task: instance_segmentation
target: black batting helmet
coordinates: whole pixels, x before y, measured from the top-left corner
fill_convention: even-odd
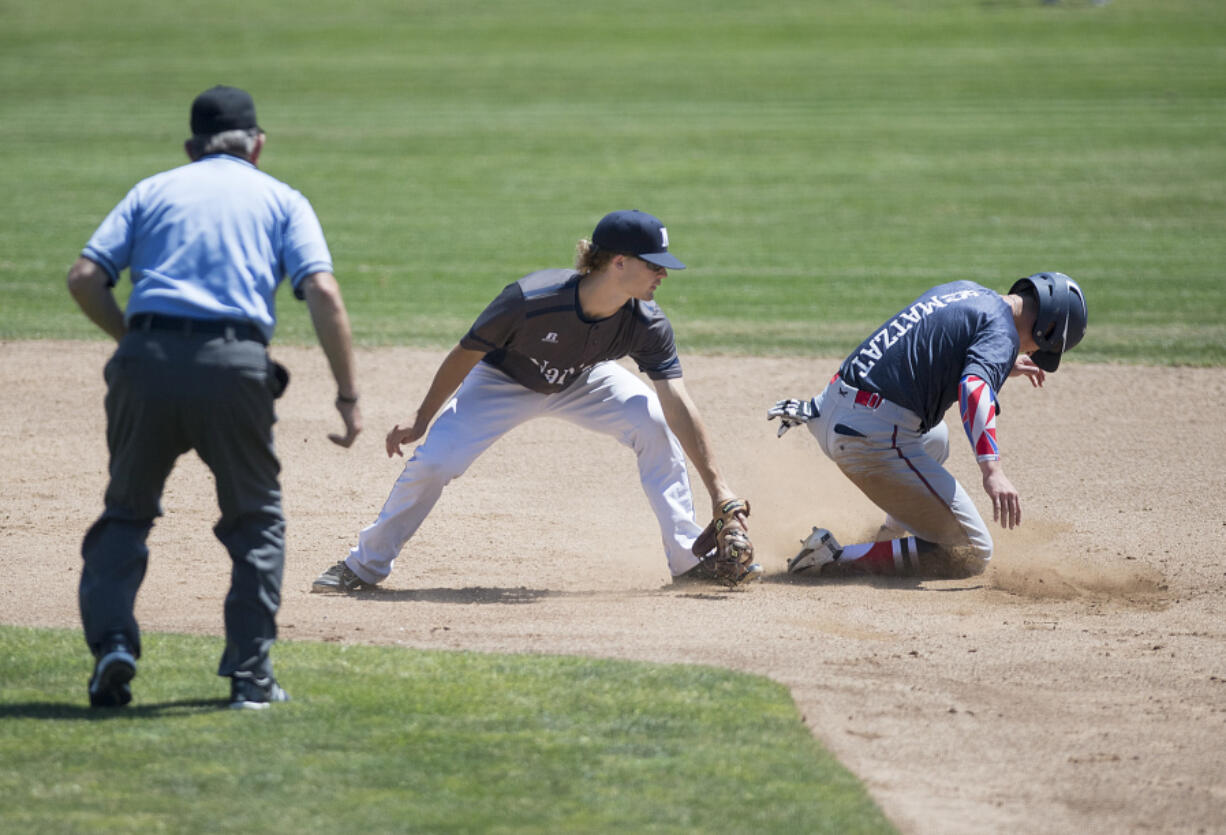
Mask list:
[[[1076,346],[1083,338],[1087,325],[1087,309],[1084,294],[1080,286],[1065,274],[1057,272],[1043,272],[1017,280],[1009,290],[1010,295],[1029,290],[1037,297],[1038,305],[1033,337],[1039,349],[1030,354],[1031,359],[1043,370],[1053,372],[1058,368],[1062,354]]]

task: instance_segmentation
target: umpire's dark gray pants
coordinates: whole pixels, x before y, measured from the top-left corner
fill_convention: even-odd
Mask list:
[[[146,538],[160,509],[163,486],[178,456],[194,448],[214,475],[221,516],[213,531],[232,559],[231,586],[224,605],[226,644],[218,675],[272,676],[269,650],[276,637],[275,615],[279,607],[284,558],[285,527],[278,476],[281,469],[273,447],[274,377],[264,344],[257,341],[180,331],[129,331],[105,367],[106,405],[110,474],[103,514],[86,534],[82,548],[84,563],[78,594],[86,641],[96,655],[106,636],[117,632],[125,635],[139,656],[141,635],[132,609],[147,566]],[[195,559],[201,555],[179,554],[180,558]]]

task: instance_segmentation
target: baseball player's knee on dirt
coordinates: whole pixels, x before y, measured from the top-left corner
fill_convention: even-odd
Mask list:
[[[993,554],[994,543],[991,535],[985,525],[963,524],[956,537],[944,540],[940,543],[933,543],[931,556],[925,557],[935,570],[942,574],[961,577],[978,575],[984,571]]]
[[[920,572],[926,575],[955,579],[975,576],[981,574],[986,569],[990,555],[990,548],[987,557],[982,556],[978,550],[969,546],[959,546],[941,545],[921,541],[919,549],[920,555]]]
[[[959,562],[954,570],[965,570],[965,576],[976,576],[982,574],[988,566],[989,560],[976,557],[971,557]]]
[[[881,575],[956,578],[968,577],[982,573],[988,562],[969,546],[942,544],[912,536],[895,538],[844,546],[837,562],[854,572]]]
[[[988,558],[983,556],[974,548],[966,546],[943,546],[932,543],[921,543],[919,549],[919,572],[925,575],[953,579],[959,579],[979,575],[986,569]]]
[[[933,563],[942,558],[947,562],[956,561],[979,564],[974,573],[980,573],[992,555],[994,546],[992,537],[986,525],[972,506],[968,508],[960,506],[949,512],[908,508],[897,509],[887,518],[916,536],[920,556]]]
[[[954,549],[963,552],[968,560],[976,560],[980,565],[978,573],[982,571],[993,555],[994,545],[992,537],[987,528],[983,527],[968,533],[967,545]]]

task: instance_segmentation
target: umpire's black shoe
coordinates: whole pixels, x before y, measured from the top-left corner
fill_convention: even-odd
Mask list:
[[[102,644],[88,688],[91,707],[119,707],[128,704],[132,699],[130,684],[136,673],[135,656],[125,636],[116,634],[111,636]]]
[[[231,680],[230,709],[264,709],[274,702],[288,702],[291,697],[271,678],[255,678],[249,675],[235,675]]]

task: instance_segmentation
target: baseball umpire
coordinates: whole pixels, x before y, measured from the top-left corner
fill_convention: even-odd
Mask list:
[[[931,288],[873,332],[843,363],[822,393],[808,400],[781,400],[767,411],[768,419],[780,419],[779,434],[805,423],[823,451],[857,487],[889,515],[877,542],[841,546],[828,530],[815,527],[787,568],[791,573],[970,574],[981,572],[994,551],[990,531],[965,490],[942,465],[949,455],[948,431],[941,418],[958,401],[962,422],[982,472],[983,488],[992,502],[994,520],[1011,529],[1022,521],[1021,497],[1002,469],[996,433],[997,395],[1009,376],[1026,376],[1035,388],[1043,385],[1046,373],[1056,371],[1062,355],[1082,341],[1087,325],[1087,309],[1082,287],[1061,272],[1043,272],[1016,281],[1005,296],[970,281],[958,281]]]
[[[127,705],[142,645],[133,605],[147,567],[146,537],[158,515],[164,484],[178,457],[194,448],[214,475],[221,516],[213,531],[232,559],[231,585],[224,606],[226,642],[218,673],[231,679],[231,707],[258,708],[289,699],[274,677],[269,652],[275,638],[283,568],[285,526],[273,434],[274,402],[288,382],[288,372],[270,359],[266,347],[274,331],[274,293],[287,275],[296,297],[305,301],[338,388],[335,404],[346,431],[329,436],[334,443],[350,447],[361,428],[349,322],[319,222],[306,197],[255,167],[265,142],[250,94],[233,87],[215,86],[193,100],[186,151],[190,163],[140,181],[105,218],[68,274],[69,291],[86,316],[119,343],[105,368],[109,478],[103,513],[84,537],[79,599],[85,638],[97,661],[87,690],[92,707]],[[133,287],[125,312],[120,310],[112,291],[123,270],[129,268]]]
[[[578,243],[575,268],[536,271],[506,286],[441,363],[412,421],[392,428],[385,439],[387,456],[402,455],[402,446],[426,438],[413,452],[374,523],[362,530],[348,557],[327,569],[313,584],[313,591],[350,592],[380,583],[388,576],[399,553],[425,519],[449,481],[461,475],[480,454],[511,429],[537,416],[559,418],[616,438],[636,453],[641,483],[659,523],[670,574],[736,584],[757,576],[761,569],[749,560],[753,549],[744,535],[748,504],[736,498],[716,467],[704,425],[684,386],[671,324],[652,298],[669,270],[686,266],[668,251],[668,231],[658,219],[638,210],[610,212],[597,224],[591,238]],[[700,537],[686,467],[687,453],[702,478],[714,505],[716,539]],[[653,383],[654,389],[614,360],[628,356]]]

